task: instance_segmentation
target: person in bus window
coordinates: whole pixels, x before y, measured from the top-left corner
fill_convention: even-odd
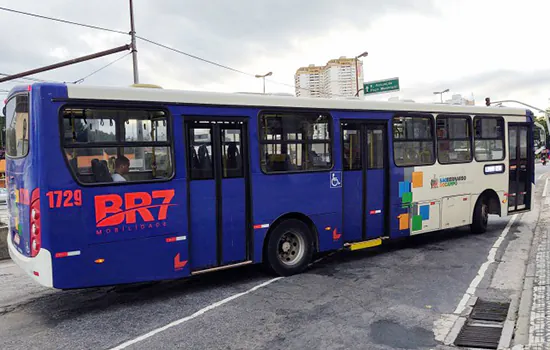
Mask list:
[[[128,158],[124,156],[119,156],[115,161],[115,172],[112,176],[113,181],[116,182],[123,182],[127,181],[124,176],[126,174],[129,172],[130,162]]]

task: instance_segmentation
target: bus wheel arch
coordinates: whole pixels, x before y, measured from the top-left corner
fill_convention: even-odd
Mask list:
[[[491,214],[501,215],[501,210],[499,197],[495,191],[491,189],[487,189],[481,193],[478,198],[473,209],[471,229],[473,233],[482,233],[486,232],[487,228],[488,219],[488,215]]]
[[[316,228],[312,220],[304,214],[292,212],[282,215],[272,223],[264,239],[262,256],[264,264],[271,270],[277,274],[285,276],[292,275],[303,271],[312,260],[313,253],[318,251],[318,236]],[[282,262],[279,244],[281,240],[289,238],[295,242],[304,245],[303,250],[298,254],[300,261],[293,265],[288,265]]]

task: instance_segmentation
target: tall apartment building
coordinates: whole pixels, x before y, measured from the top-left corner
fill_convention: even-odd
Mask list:
[[[329,98],[336,97],[351,97],[355,96],[358,90],[363,84],[363,75],[362,62],[359,60],[357,64],[358,73],[356,69],[356,62],[354,58],[339,57],[341,58],[329,60],[325,66],[320,66],[310,65],[307,67],[302,67],[297,70],[295,76],[295,89],[297,97],[325,97]],[[355,77],[358,74],[358,85]],[[358,94],[362,95],[362,91]]]
[[[295,76],[295,89],[297,97],[321,97],[324,90],[324,87],[321,79],[323,67],[317,66],[311,64],[307,67],[302,67],[297,70]]]

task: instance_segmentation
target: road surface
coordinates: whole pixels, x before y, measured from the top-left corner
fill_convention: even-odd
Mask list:
[[[258,267],[248,267],[206,275],[188,280],[168,281],[150,285],[70,291],[53,291],[37,286],[10,262],[0,263],[0,349],[111,349],[115,347],[133,349],[421,349],[448,348],[440,343],[452,325],[445,325],[445,316],[454,313],[495,243],[507,225],[509,218],[490,217],[490,230],[482,235],[471,235],[467,228],[442,231],[387,244],[377,249],[352,253],[342,252],[326,257],[302,274],[276,280]],[[526,227],[535,223],[537,219],[524,214],[509,230],[496,257],[497,261],[505,260],[520,267],[519,253],[525,255],[529,231]],[[505,296],[521,282],[521,275],[514,283],[496,268],[490,270],[480,286],[480,293]],[[539,196],[549,167],[536,166],[536,175],[543,181],[538,186]]]

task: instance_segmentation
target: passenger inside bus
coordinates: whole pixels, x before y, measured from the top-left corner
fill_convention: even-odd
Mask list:
[[[124,182],[128,180],[123,176],[129,172],[130,165],[130,162],[128,158],[124,156],[119,156],[115,161],[115,172],[112,176],[112,180],[115,182]]]

